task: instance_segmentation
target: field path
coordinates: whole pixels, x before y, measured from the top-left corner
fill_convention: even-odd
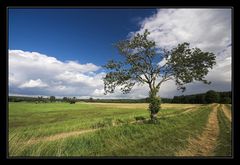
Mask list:
[[[61,133],[50,136],[38,138],[36,139],[29,139],[26,144],[27,145],[29,145],[41,142],[46,142],[46,141],[48,142],[57,140],[66,138],[72,136],[76,136],[82,134],[88,133],[90,132],[94,132],[98,130],[102,129],[104,128],[98,128],[96,129],[91,129],[78,131],[66,132]],[[163,116],[166,117],[171,117],[182,114],[194,111],[198,109],[199,108],[187,108],[187,109],[180,113],[176,114],[170,114]],[[130,122],[130,124],[132,124],[140,122],[141,121],[134,121]],[[113,125],[113,127],[119,126],[121,125]]]
[[[189,142],[189,144],[186,149],[181,151],[176,154],[179,156],[213,156],[213,152],[216,146],[217,142],[217,138],[219,134],[219,128],[217,116],[217,107],[220,105],[214,105],[214,106],[210,114],[209,115],[208,121],[204,130],[200,136],[196,138],[191,139],[190,137]]]
[[[186,113],[193,112],[199,109],[196,107],[194,108],[188,108],[182,112],[181,113],[173,114],[168,114],[163,116],[166,117],[173,117],[179,115],[185,114]],[[161,117],[160,116],[160,118],[161,118]]]
[[[34,144],[39,142],[52,141],[53,141],[65,138],[72,136],[76,136],[82,134],[88,133],[89,132],[93,132],[98,130],[100,129],[91,129],[87,130],[77,131],[67,132],[61,133],[54,135],[46,137],[44,137],[36,139],[31,139],[27,141],[27,144]]]
[[[225,115],[229,120],[231,122],[232,121],[231,116],[231,108],[230,110],[225,106],[227,105],[222,104],[221,107]]]

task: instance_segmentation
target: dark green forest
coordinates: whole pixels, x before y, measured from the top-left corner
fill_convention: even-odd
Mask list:
[[[183,103],[200,104],[214,103],[231,104],[232,102],[232,93],[231,91],[225,92],[218,92],[211,90],[205,93],[190,95],[186,95],[176,96],[175,95],[171,101],[171,103]]]

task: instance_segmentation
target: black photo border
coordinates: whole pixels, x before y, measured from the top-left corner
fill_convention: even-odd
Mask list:
[[[39,7],[42,8],[110,8],[162,8],[160,7],[169,8],[221,8],[232,7],[232,107],[234,112],[233,115],[233,150],[231,159],[239,159],[240,153],[239,154],[240,146],[239,142],[240,138],[238,132],[240,132],[239,125],[240,118],[239,110],[239,97],[237,97],[238,93],[240,92],[238,86],[239,83],[237,74],[239,69],[236,68],[239,66],[237,60],[239,52],[238,46],[234,46],[239,44],[239,15],[238,11],[239,9],[238,4],[239,6],[238,0],[226,0],[222,1],[200,0],[196,1],[176,0],[121,0],[116,1],[102,0],[82,0],[78,1],[70,0],[63,1],[51,0],[33,0],[1,0],[0,18],[2,30],[1,37],[1,56],[0,64],[1,70],[1,100],[1,121],[1,142],[0,153],[1,159],[5,160],[14,159],[93,159],[123,159],[127,158],[148,159],[181,159],[181,157],[9,157],[8,154],[8,23],[7,16],[8,8],[33,8]],[[182,159],[226,159],[226,157],[185,157]]]

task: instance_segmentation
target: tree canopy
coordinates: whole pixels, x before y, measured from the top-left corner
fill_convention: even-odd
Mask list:
[[[104,78],[104,86],[105,94],[114,92],[116,87],[120,86],[123,93],[129,93],[135,84],[148,84],[149,88],[149,98],[150,100],[149,109],[151,113],[151,119],[155,118],[160,108],[161,101],[158,95],[159,89],[163,82],[170,80],[174,80],[178,90],[185,91],[185,84],[195,81],[201,81],[206,84],[211,83],[204,78],[215,63],[215,55],[210,52],[204,52],[198,48],[190,48],[190,44],[186,42],[179,44],[174,48],[170,50],[163,49],[156,47],[156,43],[148,38],[149,33],[146,29],[142,35],[138,33],[130,39],[119,41],[116,45],[119,52],[123,57],[124,60],[118,61],[110,60],[104,67],[110,71],[106,75]]]
[[[162,83],[171,79],[175,81],[178,89],[185,90],[184,84],[190,83],[194,80],[209,84],[209,82],[203,78],[208,74],[209,68],[213,69],[212,68],[215,63],[215,55],[212,53],[202,51],[198,48],[194,48],[190,49],[190,44],[185,42],[178,45],[170,51],[164,49],[156,48],[156,43],[153,41],[148,39],[147,37],[150,33],[146,30],[145,30],[144,34],[138,34],[131,39],[124,40],[117,43],[116,46],[120,54],[124,57],[124,61],[117,61],[111,60],[104,67],[110,70],[104,79],[104,85],[105,93],[113,93],[116,87],[117,86],[121,86],[121,90],[123,93],[127,93],[131,91],[132,87],[137,83],[141,84],[146,83],[148,84],[150,89],[154,89],[155,88],[159,89]],[[165,61],[164,65],[160,65],[160,61]]]

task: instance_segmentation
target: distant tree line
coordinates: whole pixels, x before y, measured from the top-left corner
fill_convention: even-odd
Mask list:
[[[41,97],[43,96],[36,97],[32,97],[14,96],[9,96],[9,102],[32,102],[39,103],[60,102],[66,102],[72,104],[74,104],[81,101],[84,102],[89,102],[110,103],[149,103],[149,98],[137,99],[95,99],[91,97],[88,99],[78,99],[75,97],[70,97],[56,98],[55,96],[51,96],[46,98]],[[212,90],[208,91],[209,92],[199,94],[189,95],[174,96],[173,98],[161,98],[161,102],[164,103],[182,103],[199,104],[216,103],[231,104],[232,102],[232,95],[231,91],[225,92],[217,92]]]
[[[88,99],[78,99],[78,101],[88,102],[92,102],[107,103],[149,103],[149,98],[135,99],[95,99],[91,97]],[[162,98],[162,102],[167,103],[171,103],[172,99],[170,98]]]
[[[65,97],[63,97],[62,101],[65,102],[69,102],[71,104],[75,104],[77,101],[76,97],[71,98]]]
[[[70,98],[66,97],[63,97],[63,99],[59,98],[57,98],[54,96],[52,96],[45,98],[41,96],[36,97],[32,97],[16,96],[9,96],[8,99],[9,102],[32,102],[39,103],[60,102],[69,102],[70,104],[74,104],[77,100],[76,101],[76,97],[71,98],[69,97]]]
[[[47,98],[43,98],[42,96],[35,97],[31,97],[17,96],[9,96],[8,99],[9,102],[29,102],[44,103],[49,102],[51,101]]]
[[[79,101],[86,102],[92,102],[109,103],[147,103],[149,102],[148,98],[138,99],[95,99],[91,97],[88,99],[78,99],[75,97],[72,98],[70,97],[56,98],[55,96],[51,96],[48,98],[43,98],[42,96],[36,97],[32,97],[14,96],[9,96],[9,102],[32,102],[41,103],[58,102],[68,102],[72,104],[73,104],[76,102],[81,102]],[[172,99],[168,98],[162,98],[162,101],[166,103],[171,103]]]
[[[190,95],[174,96],[173,100],[172,98],[172,103],[183,103],[200,104],[216,103],[231,104],[232,102],[232,95],[231,91],[225,92],[218,92],[211,90],[207,92],[206,93]]]

